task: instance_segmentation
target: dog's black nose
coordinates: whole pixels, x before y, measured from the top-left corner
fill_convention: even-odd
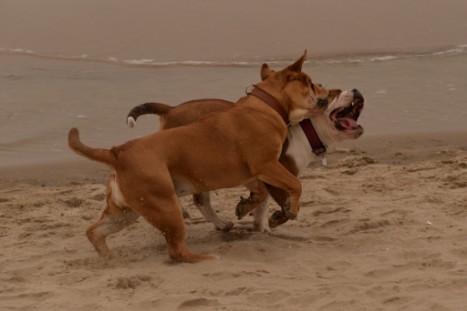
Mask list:
[[[362,94],[357,89],[353,89],[352,91],[354,95],[354,99],[355,99],[359,100],[363,102],[364,100],[364,98]]]
[[[328,103],[328,99],[326,98],[324,99],[318,99],[317,103],[318,107],[323,108],[327,107]]]

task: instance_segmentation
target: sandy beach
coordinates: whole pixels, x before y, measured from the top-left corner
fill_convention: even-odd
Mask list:
[[[1,256],[0,306],[5,310],[266,310],[271,308],[293,310],[462,310],[467,303],[464,293],[467,287],[466,205],[467,199],[467,143],[464,138],[467,133],[450,133],[446,135],[421,135],[381,137],[346,144],[328,156],[329,166],[314,165],[302,175],[304,191],[299,219],[285,224],[269,233],[252,232],[252,218],[236,222],[233,209],[240,196],[248,194],[241,188],[215,191],[213,204],[221,216],[235,222],[234,230],[227,233],[216,231],[211,223],[206,222],[187,196],[182,200],[192,217],[186,220],[188,234],[187,243],[194,250],[218,255],[221,259],[193,264],[174,264],[169,262],[163,237],[142,219],[108,241],[120,256],[118,260],[106,261],[98,257],[84,233],[89,223],[99,215],[104,203],[104,183],[108,170],[86,160],[2,170],[0,182]],[[278,208],[273,202],[269,202],[270,213]],[[44,179],[44,170],[54,172]]]
[[[465,16],[467,4],[464,0],[362,1],[277,1],[153,1],[145,3],[123,1],[0,0],[0,310],[211,310],[464,310],[467,303],[467,116],[465,101],[467,94],[467,26]],[[366,132],[359,140],[337,144],[327,156],[328,166],[313,162],[301,177],[303,188],[299,218],[265,233],[253,232],[251,216],[237,222],[233,211],[240,197],[249,194],[242,187],[213,191],[212,200],[217,213],[235,224],[231,232],[219,232],[201,216],[189,197],[180,198],[192,217],[186,220],[188,247],[194,251],[216,254],[221,259],[193,264],[176,264],[169,261],[163,236],[142,219],[107,241],[120,257],[110,261],[99,258],[84,234],[87,226],[100,215],[105,203],[105,182],[110,171],[105,167],[74,155],[67,147],[66,136],[70,126],[78,127],[86,144],[108,148],[158,129],[157,117],[141,117],[135,130],[125,125],[125,115],[135,105],[152,100],[173,104],[196,98],[216,97],[236,101],[249,84],[258,82],[260,65],[265,61],[277,70],[300,56],[306,47],[311,57],[304,67],[314,81],[330,88],[359,89],[367,99],[360,121]],[[268,216],[279,207],[272,201],[268,202]]]

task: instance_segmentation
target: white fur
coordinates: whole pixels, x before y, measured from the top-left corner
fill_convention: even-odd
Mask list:
[[[328,148],[330,145],[346,139],[351,139],[350,135],[338,130],[334,127],[333,122],[330,118],[330,114],[334,109],[348,105],[353,99],[353,95],[352,91],[345,91],[340,94],[340,96],[331,103],[324,114],[315,117],[311,117],[310,119],[322,143]],[[307,138],[300,125],[292,125],[288,131],[288,135],[289,145],[286,154],[294,159],[300,173],[307,168],[310,163],[318,159],[318,158],[312,151]]]
[[[128,117],[127,121],[127,125],[131,128],[133,128],[135,126],[136,122],[136,121],[133,117],[129,116],[131,117]]]
[[[305,169],[312,160],[316,158],[311,149],[307,138],[305,134],[299,125],[295,125],[290,127],[288,131],[288,139],[289,143],[288,148],[286,154],[294,159],[298,169],[300,173]]]
[[[305,117],[305,116],[309,114],[309,110],[305,109],[300,109],[293,109],[289,114],[289,119],[291,123],[292,124],[296,124],[303,120]]]
[[[115,177],[110,181],[110,185],[112,192],[112,197],[113,201],[116,205],[121,207],[125,206],[129,206],[126,201],[119,187]]]

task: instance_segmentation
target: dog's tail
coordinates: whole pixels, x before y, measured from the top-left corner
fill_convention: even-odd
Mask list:
[[[131,110],[128,114],[127,119],[127,125],[132,129],[135,125],[136,121],[139,116],[146,114],[156,114],[160,116],[162,116],[166,115],[169,111],[173,109],[174,108],[170,106],[162,103],[158,103],[154,102],[152,103],[146,103],[136,106],[133,108]]]
[[[69,130],[68,138],[68,142],[69,146],[74,152],[90,159],[96,161],[106,164],[114,169],[116,168],[117,160],[115,153],[108,149],[94,148],[89,147],[85,145],[80,141],[79,132],[77,128],[73,128]]]

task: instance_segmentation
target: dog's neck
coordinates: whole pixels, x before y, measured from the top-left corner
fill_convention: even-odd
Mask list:
[[[324,156],[327,150],[326,151],[326,147],[324,144],[321,140],[311,120],[312,119],[307,118],[307,119],[302,120],[299,124],[303,131],[311,147],[313,153],[317,156]]]
[[[311,117],[310,120],[314,126],[317,134],[321,141],[327,148],[331,145],[339,142],[343,140],[340,136],[336,135],[336,130],[332,122],[329,118],[328,113],[323,114],[315,117]]]
[[[273,96],[261,88],[253,84],[251,88],[246,91],[247,95],[252,95],[258,98],[264,102],[276,111],[281,117],[284,121],[287,126],[290,122],[288,117],[288,113],[282,104]]]
[[[288,128],[288,146],[286,151],[286,155],[290,156],[294,161],[299,172],[301,172],[308,167],[309,163],[317,159],[318,157],[313,151],[303,130],[300,125],[295,125]],[[318,116],[310,118],[317,135],[323,144],[327,149],[331,145],[340,141],[333,133],[331,129],[332,124],[327,120],[328,116],[326,113]]]

